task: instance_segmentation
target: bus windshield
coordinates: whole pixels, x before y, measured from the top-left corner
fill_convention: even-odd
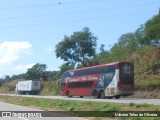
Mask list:
[[[134,69],[133,64],[129,63],[121,63],[120,66],[120,82],[124,84],[133,83],[134,81]]]
[[[64,88],[66,84],[67,83],[61,83],[61,88]]]

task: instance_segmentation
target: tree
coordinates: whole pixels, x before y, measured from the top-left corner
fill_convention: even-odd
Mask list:
[[[101,53],[102,52],[106,51],[104,49],[105,45],[103,44],[101,44],[100,49]]]
[[[4,79],[5,82],[7,82],[11,80],[9,75],[6,75]]]
[[[13,75],[11,76],[11,80],[20,79],[25,79],[26,75],[27,74],[21,74],[17,75]]]
[[[96,56],[93,60],[95,64],[96,65],[100,64],[104,64],[108,63],[112,61],[111,59],[111,55],[109,51],[105,50],[102,51],[96,55]]]
[[[90,66],[92,64],[92,60],[93,58],[96,54],[96,46],[97,46],[96,42],[97,38],[88,30],[90,29],[86,27],[81,30],[83,31],[74,32],[73,35],[69,36],[64,36],[64,38],[61,42],[56,45],[56,54],[57,58],[59,57],[65,61],[70,64],[75,64],[73,65],[82,64],[84,66]]]
[[[137,36],[138,40],[141,45],[153,45],[160,48],[160,12],[159,14],[154,16],[153,18],[149,20],[143,25],[142,25],[136,30],[135,35]]]
[[[150,43],[158,47],[160,47],[160,12],[159,14],[155,16],[150,20],[147,21],[145,25],[145,29],[146,37],[147,40],[151,42]]]
[[[1,87],[4,81],[3,78],[0,78],[0,85]]]
[[[74,69],[74,64],[65,63],[67,64],[63,64],[59,67],[60,69],[60,74],[62,75],[65,71],[69,70]]]
[[[137,39],[139,44],[142,45],[150,45],[150,43],[146,38],[146,37],[145,33],[146,35],[145,30],[145,25],[141,25],[135,32],[136,33],[134,33]]]
[[[128,33],[121,35],[121,37],[119,39],[119,43],[118,41],[119,46],[127,50],[125,51],[129,53],[127,54],[130,54],[134,52],[138,47],[139,45],[138,46],[138,41],[135,35],[133,34],[135,33]]]
[[[41,80],[39,79],[47,80],[46,69],[47,68],[46,64],[40,64],[38,63],[36,64],[31,68],[27,70],[26,75],[26,79]]]
[[[130,57],[131,56],[133,52],[135,52],[138,47],[138,42],[136,36],[132,33],[128,33],[121,35],[121,37],[119,39],[118,43],[117,43],[112,47],[111,52],[112,60],[117,61],[123,60],[122,61],[126,58]]]

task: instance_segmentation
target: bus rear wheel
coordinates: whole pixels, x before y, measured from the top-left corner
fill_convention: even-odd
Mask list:
[[[98,98],[98,92],[95,90],[93,93],[93,97],[96,98]]]
[[[104,99],[105,98],[105,94],[103,90],[101,90],[99,94],[99,98]]]

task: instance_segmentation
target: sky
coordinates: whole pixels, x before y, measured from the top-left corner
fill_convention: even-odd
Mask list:
[[[116,43],[121,35],[126,33],[133,32],[148,20],[158,13],[160,6],[160,0],[0,0],[0,77],[7,75],[16,75],[24,73],[30,68],[37,63],[43,64],[47,64],[47,70],[59,70],[59,67],[65,62],[59,58],[56,57],[55,46],[61,41],[62,41],[65,35],[69,36],[73,34],[73,32],[81,31],[84,27],[88,27],[93,34],[98,38],[97,43],[97,53],[101,44],[105,44],[105,49],[108,50]]]

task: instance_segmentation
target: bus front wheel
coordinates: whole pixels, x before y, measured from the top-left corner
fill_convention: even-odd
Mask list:
[[[69,91],[67,91],[66,95],[69,97],[73,97],[71,96]]]

